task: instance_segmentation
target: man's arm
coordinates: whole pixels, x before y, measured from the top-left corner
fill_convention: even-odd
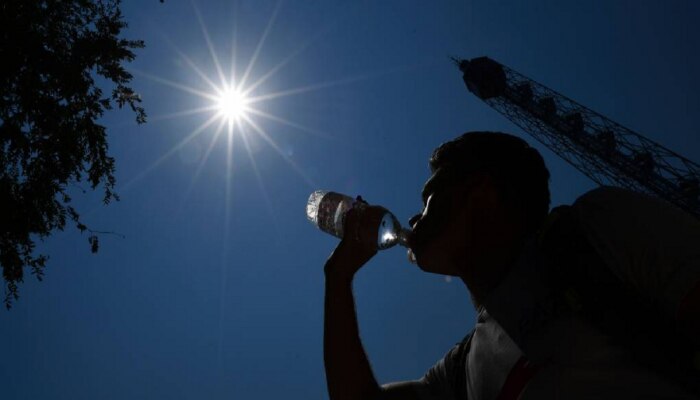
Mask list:
[[[352,283],[350,279],[335,278],[327,276],[325,287],[324,334],[324,359],[329,396],[331,400],[354,400],[379,398],[380,388],[373,374],[367,357],[360,340],[352,290]]]
[[[413,381],[396,383],[380,386],[375,378],[360,339],[357,322],[351,281],[330,279],[326,277],[326,288],[324,326],[324,358],[329,395],[331,400],[419,400],[418,393],[422,388],[422,381]]]
[[[360,215],[351,211],[346,218],[345,236],[328,260],[324,268],[325,276],[324,333],[324,362],[330,400],[418,400],[419,398],[414,387],[420,386],[420,382],[412,382],[393,384],[381,387],[375,378],[360,339],[352,289],[352,281],[357,271],[376,254],[376,236],[358,231],[362,226],[376,226],[371,220],[383,217],[383,210],[370,207]]]

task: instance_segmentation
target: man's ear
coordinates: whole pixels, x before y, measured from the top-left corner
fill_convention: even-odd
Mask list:
[[[470,174],[465,180],[463,184],[453,187],[451,210],[452,218],[468,217],[470,220],[476,216],[485,217],[494,213],[502,211],[502,203],[494,181],[490,174],[483,172],[476,172]],[[464,221],[466,224],[470,221]]]
[[[489,173],[479,173],[474,175],[474,179],[472,189],[468,194],[469,198],[467,202],[472,221],[480,229],[500,233],[501,236],[506,235],[520,236],[524,235],[522,213],[515,209],[505,200],[494,179]]]
[[[485,172],[477,172],[470,175],[468,183],[465,186],[471,207],[483,210],[481,212],[490,212],[495,207],[502,207],[501,197],[492,176]]]

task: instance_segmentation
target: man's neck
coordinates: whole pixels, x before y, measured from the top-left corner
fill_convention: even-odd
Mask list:
[[[525,239],[512,240],[506,241],[500,246],[495,246],[490,251],[484,252],[484,256],[474,262],[474,268],[468,271],[474,271],[473,275],[468,273],[461,276],[462,280],[471,294],[472,302],[478,310],[485,300],[494,289],[503,281],[519,258],[523,250]]]

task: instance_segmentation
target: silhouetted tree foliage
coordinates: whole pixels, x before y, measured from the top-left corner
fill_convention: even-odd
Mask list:
[[[145,111],[139,106],[140,98],[128,85],[132,77],[122,66],[135,58],[133,50],[144,46],[143,41],[120,39],[121,30],[126,27],[117,0],[3,0],[0,4],[0,259],[6,285],[5,304],[8,308],[18,297],[18,283],[22,281],[26,268],[40,280],[48,258],[42,254],[35,254],[35,241],[46,237],[56,230],[63,230],[67,222],[73,222],[80,231],[89,231],[89,246],[94,253],[98,248],[98,235],[81,222],[79,214],[72,205],[67,188],[85,180],[93,190],[99,186],[104,189],[104,203],[119,199],[114,190],[114,159],[109,156],[105,127],[96,122],[106,110],[127,105],[135,112],[138,124],[145,122]]]

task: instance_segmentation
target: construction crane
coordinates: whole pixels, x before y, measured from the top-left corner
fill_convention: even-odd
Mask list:
[[[572,165],[599,185],[619,186],[661,198],[700,218],[700,165],[627,128],[488,57],[480,57],[469,60],[452,58],[461,70],[467,89]]]

